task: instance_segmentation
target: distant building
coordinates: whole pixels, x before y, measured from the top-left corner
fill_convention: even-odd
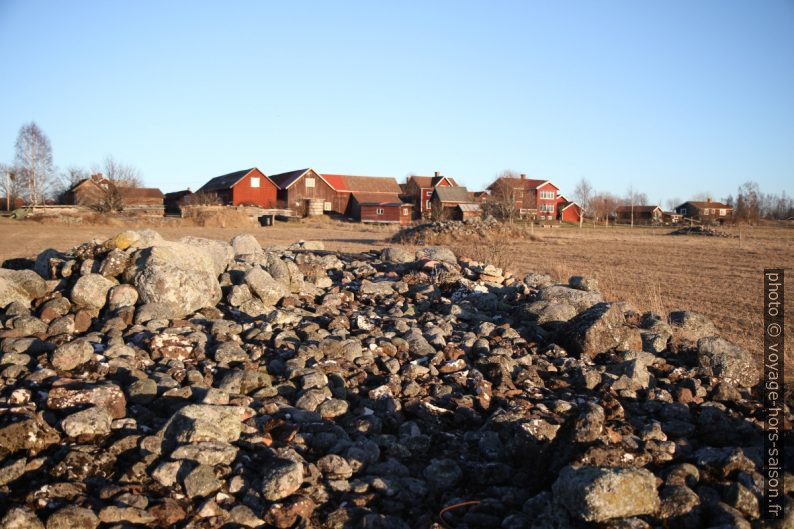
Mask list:
[[[418,218],[428,218],[431,214],[432,205],[431,198],[434,190],[439,187],[457,186],[456,182],[452,177],[442,176],[440,172],[436,171],[433,176],[410,176],[405,186],[404,193],[410,196],[414,207],[415,213]]]
[[[633,224],[660,224],[662,221],[662,210],[659,206],[653,205],[624,205],[616,208],[617,221],[623,223],[631,223],[633,215]]]
[[[335,189],[338,205],[338,212],[356,220],[363,221],[362,215],[361,202],[357,205],[353,204],[353,195],[357,194],[361,200],[373,204],[377,202],[392,204],[403,203],[400,197],[402,190],[394,177],[362,176],[325,173],[320,175]]]
[[[117,190],[120,196],[124,211],[156,215],[163,215],[164,209],[164,196],[158,188],[128,187],[116,185],[99,172],[74,184],[64,195],[63,200],[64,204],[94,207],[103,203],[113,187]]]
[[[562,222],[580,223],[582,212],[582,208],[578,203],[568,200],[565,196],[560,194],[556,205],[557,215],[557,219]]]
[[[194,193],[189,189],[164,194],[164,199],[165,213],[169,215],[181,215],[182,207],[189,202]]]
[[[361,192],[356,191],[351,193],[349,216],[361,222],[370,223],[391,223],[405,225],[411,223],[412,211],[412,205],[408,203],[403,203],[397,194]]]
[[[308,207],[307,201],[321,201],[323,205],[321,209],[325,212],[333,212],[344,214],[347,203],[328,182],[325,178],[312,168],[306,168],[273,175],[271,177],[278,187],[278,201],[280,205],[298,213],[304,213]]]
[[[703,222],[723,223],[732,219],[733,209],[729,205],[708,199],[705,201],[688,201],[676,207],[675,212],[683,216],[684,219],[691,219]]]
[[[676,224],[680,223],[684,216],[676,212],[668,211],[662,211],[662,222],[665,224]]]
[[[278,187],[274,182],[258,169],[254,167],[222,175],[211,179],[195,192],[198,194],[216,194],[222,204],[235,206],[240,205],[251,205],[266,208],[276,208]]]
[[[520,216],[548,220],[553,220],[557,218],[557,202],[559,188],[550,181],[535,179],[528,179],[525,174],[521,174],[519,178],[503,177],[497,178],[488,188],[494,200],[504,199],[508,194],[510,199],[514,200],[516,209]]]
[[[431,213],[433,216],[440,215],[445,218],[461,220],[464,218],[470,218],[474,216],[481,216],[481,210],[478,203],[475,202],[472,194],[463,186],[438,186],[434,190],[431,196]],[[460,205],[465,205],[465,208],[459,208]],[[475,209],[467,206],[477,206]]]

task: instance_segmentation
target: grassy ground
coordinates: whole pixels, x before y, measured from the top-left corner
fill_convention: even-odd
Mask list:
[[[460,254],[491,262],[522,275],[531,271],[547,273],[562,281],[573,275],[585,275],[597,278],[606,297],[612,300],[627,300],[641,310],[653,310],[661,313],[682,309],[700,312],[712,318],[725,337],[759,355],[762,351],[762,269],[781,267],[791,270],[794,263],[794,229],[779,227],[726,228],[742,238],[721,238],[698,236],[669,236],[670,229],[613,227],[583,228],[564,227],[555,229],[536,228],[530,233],[520,231],[487,241],[455,240],[446,241]],[[187,226],[166,219],[156,228],[166,239],[192,235],[227,240],[239,233],[254,233],[263,245],[288,244],[297,240],[322,240],[330,250],[357,251],[390,245],[385,241],[396,231],[394,227],[370,226],[319,219],[292,224],[278,222],[272,227],[209,227]],[[126,227],[122,225],[70,226],[0,219],[0,259],[33,255],[45,248],[67,249],[86,240],[111,236]],[[789,338],[794,336],[794,314],[790,314],[785,330]],[[794,277],[790,277],[785,288],[788,299],[794,299]]]

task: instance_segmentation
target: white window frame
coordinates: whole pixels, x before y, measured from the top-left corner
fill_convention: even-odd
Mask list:
[[[722,216],[726,216],[727,214],[727,209],[723,208],[722,207],[719,211],[719,215]]]
[[[376,215],[382,216],[383,214],[384,216],[384,208],[377,208],[376,211]]]
[[[260,178],[258,177],[251,177],[250,182],[250,187],[253,188],[260,188]]]
[[[432,209],[431,208],[431,201],[429,200],[427,200],[425,205],[425,209],[428,210]]]
[[[308,188],[314,188],[316,185],[315,178],[313,177],[307,177],[305,180],[305,187]]]

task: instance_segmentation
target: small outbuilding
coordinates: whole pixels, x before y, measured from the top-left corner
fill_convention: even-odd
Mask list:
[[[277,204],[277,198],[278,186],[256,167],[230,173],[213,178],[197,190],[196,194],[216,194],[221,204],[237,206],[241,205],[258,206],[264,208],[275,208]]]
[[[462,203],[456,205],[453,211],[453,220],[465,220],[482,217],[482,209],[480,203]]]
[[[626,205],[620,206],[616,209],[617,221],[621,223],[648,224],[660,224],[662,221],[662,211],[660,207],[655,205]]]
[[[458,209],[458,206],[463,204],[478,205],[475,201],[471,193],[463,186],[440,186],[435,188],[431,196],[431,206],[432,216],[439,218],[455,218],[459,210],[461,215],[463,212]],[[468,211],[470,215],[475,213],[475,208]]]
[[[564,222],[579,223],[582,215],[582,209],[580,205],[575,202],[565,200],[557,203],[557,213],[559,221]]]
[[[365,192],[352,192],[350,199],[350,216],[361,222],[368,223],[386,223],[404,225],[410,224],[412,215],[412,205],[408,203],[403,203],[397,194]]]

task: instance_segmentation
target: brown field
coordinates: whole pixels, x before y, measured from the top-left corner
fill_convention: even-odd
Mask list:
[[[794,259],[794,229],[785,227],[743,227],[740,239],[697,236],[668,236],[669,228],[584,228],[535,229],[535,236],[488,242],[449,241],[457,252],[477,259],[494,261],[521,275],[531,271],[547,273],[560,280],[578,274],[597,278],[607,299],[628,301],[641,310],[653,310],[661,313],[681,309],[698,311],[712,318],[725,337],[760,356],[762,349],[762,268],[784,267],[791,270]],[[155,227],[164,237],[173,239],[188,235],[228,240],[237,233],[253,232],[263,245],[286,244],[299,240],[323,240],[329,249],[357,251],[390,245],[386,241],[396,230],[392,227],[369,226],[320,219],[293,224],[280,223],[268,228],[254,227],[234,228],[183,226],[178,222],[165,222]],[[11,257],[32,256],[47,247],[66,249],[92,238],[108,237],[124,229],[124,225],[64,225],[0,219],[0,260]],[[793,315],[788,317],[785,331],[788,337],[794,336]],[[794,278],[790,278],[785,292],[790,300],[794,294]],[[729,228],[732,233],[739,234],[740,228]]]

